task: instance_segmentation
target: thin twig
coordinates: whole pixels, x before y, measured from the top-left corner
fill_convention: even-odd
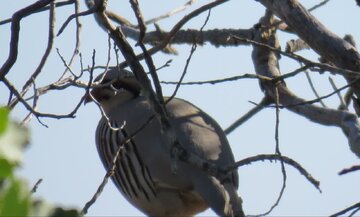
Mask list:
[[[341,95],[340,91],[338,91],[336,90],[339,90],[338,89],[334,81],[331,77],[329,77],[329,81],[334,91],[335,91],[337,91],[337,93],[337,95],[339,99],[340,103],[339,108],[346,109],[346,104],[343,97]]]
[[[61,54],[59,48],[56,48],[57,53],[64,65],[67,71],[69,71],[76,80],[78,77],[72,70],[70,64],[67,63],[65,59]]]
[[[40,119],[40,117],[55,118],[55,119],[68,118],[75,118],[75,115],[80,107],[84,101],[86,96],[86,94],[84,95],[75,107],[70,113],[64,115],[60,115],[48,113],[42,113],[37,111],[30,105],[23,98],[12,83],[5,78],[3,78],[3,82],[8,88],[19,100],[25,107],[25,108],[35,116],[39,122],[41,124],[46,127],[47,127]],[[89,81],[86,86],[86,93],[88,93],[90,88],[92,85],[92,78],[93,70],[91,70],[90,73],[90,77]],[[95,51],[94,49],[92,58],[93,62],[93,67],[95,63]]]
[[[61,77],[58,79],[61,80],[65,77],[66,77],[68,70],[71,66],[75,60],[75,57],[79,54],[80,48],[80,38],[81,26],[82,26],[79,20],[79,14],[80,9],[79,0],[76,0],[75,3],[75,11],[74,16],[76,19],[76,28],[75,45],[73,53],[68,64],[66,64],[67,66]],[[92,69],[93,71],[93,68]]]
[[[11,23],[11,31],[10,44],[9,53],[8,57],[3,65],[1,66],[0,71],[0,81],[4,79],[6,75],[15,63],[17,59],[18,53],[18,47],[20,28],[20,23],[21,19],[29,15],[34,13],[38,10],[46,6],[55,0],[40,0],[20,10],[13,14]]]
[[[167,67],[169,67],[171,62],[174,60],[170,59],[166,61],[165,64],[164,64],[156,69],[158,71],[159,71],[164,68]],[[161,80],[160,83],[162,83]]]
[[[31,190],[31,192],[32,194],[36,192],[39,186],[43,180],[41,177],[35,184]]]
[[[354,211],[350,213],[349,217],[353,217],[356,213],[360,211],[360,206],[359,206],[353,210]]]
[[[350,173],[350,172],[354,172],[360,170],[360,165],[356,165],[352,166],[352,167],[341,170],[338,174],[340,175],[344,175]]]
[[[216,0],[202,6],[185,16],[176,24],[173,27],[163,40],[157,45],[148,50],[149,55],[152,55],[163,49],[172,41],[174,37],[177,33],[188,21],[202,13],[210,9],[229,1],[230,0]],[[144,53],[137,55],[135,59],[140,60],[144,58]],[[129,63],[128,62],[124,62],[120,64],[120,68],[122,68],[126,67]]]
[[[38,98],[39,98],[37,91],[36,84],[35,85],[35,80],[33,80],[33,87],[34,91],[33,104],[32,106],[35,111],[37,107]],[[26,126],[30,121],[33,115],[30,111],[28,114],[21,123],[22,126]]]
[[[244,123],[260,111],[267,106],[272,102],[271,98],[267,97],[264,97],[260,103],[259,103],[253,108],[237,120],[224,130],[225,134],[228,135],[232,132],[238,127]]]
[[[302,175],[317,189],[321,192],[320,186],[320,182],[314,178],[311,174],[304,169],[299,163],[292,159],[288,157],[284,156],[280,156],[277,154],[261,154],[255,156],[249,157],[236,162],[232,165],[230,166],[225,170],[230,171],[231,171],[243,166],[252,164],[253,163],[261,161],[281,161],[291,166],[297,170]]]
[[[172,94],[166,101],[166,104],[170,102],[176,95],[179,89],[182,84],[182,82],[187,72],[188,67],[193,55],[196,50],[197,46],[196,44],[193,44],[191,48],[190,53],[186,61],[186,63],[184,67],[182,75],[180,77],[179,81],[178,81]]]
[[[152,78],[156,93],[157,99],[158,100],[161,107],[163,107],[162,110],[166,111],[164,104],[164,102],[162,90],[159,79],[157,74],[155,65],[154,64],[151,56],[145,46],[143,42],[144,37],[146,32],[146,26],[137,0],[130,0],[130,2],[138,22],[139,27],[140,31],[140,36],[138,42],[138,43],[141,48],[143,52],[146,63],[149,69],[150,74]]]
[[[169,17],[175,14],[185,10],[193,4],[196,0],[189,0],[189,1],[185,3],[185,4],[178,8],[172,10],[164,14],[154,18],[148,19],[150,20],[145,21],[145,24],[148,25],[154,23],[155,23],[161,20]]]
[[[358,78],[338,89],[330,93],[320,97],[316,98],[312,100],[305,100],[299,103],[289,104],[285,104],[279,105],[279,108],[290,108],[305,105],[313,104],[319,102],[319,101],[330,97],[345,89],[350,88],[352,84],[353,84],[360,80],[360,77]],[[250,103],[257,105],[256,103],[252,102]],[[269,105],[268,107],[274,107]]]
[[[360,202],[359,202],[355,204],[336,213],[329,216],[332,217],[336,217],[341,216],[352,210],[360,211],[359,210],[360,206]]]
[[[55,2],[55,7],[60,7],[72,4],[76,1],[74,0],[70,0],[66,1],[60,2]],[[36,13],[45,11],[51,9],[51,6],[47,6],[49,7],[43,7],[34,11],[33,13]],[[0,21],[0,25],[1,25],[5,24],[10,23],[12,22],[12,18],[10,18]]]
[[[308,66],[304,66],[302,67],[297,69],[293,71],[280,76],[274,78],[268,77],[262,75],[254,74],[246,74],[230,77],[218,79],[203,81],[198,81],[182,82],[181,85],[195,85],[212,84],[212,85],[226,82],[231,81],[235,81],[243,79],[259,79],[257,80],[276,82],[280,80],[283,80],[294,76],[298,74],[308,68],[310,68]],[[162,81],[160,83],[173,85],[177,85],[180,83],[177,81]]]
[[[316,67],[322,70],[331,72],[335,74],[348,75],[353,75],[351,76],[357,75],[358,77],[359,73],[359,72],[341,68],[331,65],[324,63],[322,63],[314,62],[301,56],[294,53],[288,53],[272,46],[259,42],[250,39],[238,37],[239,36],[229,35],[235,39],[239,40],[239,41],[251,44],[261,47],[265,48],[278,54],[280,54],[295,60],[299,62],[302,62],[306,66],[310,68],[310,67],[314,68],[312,69],[313,71],[315,66]]]
[[[41,72],[49,56],[53,46],[55,33],[54,35],[55,21],[55,3],[51,1],[50,5],[49,16],[49,21],[48,40],[47,47],[44,54],[41,59],[40,63],[33,74],[31,76],[25,83],[22,88],[21,95],[22,97],[27,93],[30,88],[32,84],[34,84],[37,77]],[[11,110],[15,107],[18,102],[18,101],[17,97],[8,104],[8,106]]]
[[[320,95],[318,94],[317,90],[316,90],[311,78],[309,72],[307,71],[305,71],[305,74],[311,89],[317,98],[321,100],[319,100],[319,103],[325,108],[327,107],[323,101],[323,100],[320,99]]]
[[[315,5],[308,9],[309,12],[313,11],[323,6],[329,2],[331,0],[325,0],[321,2],[320,3]]]
[[[281,105],[280,108],[294,107],[309,104],[313,104],[320,101],[321,100],[328,98],[338,93],[345,89],[349,88],[355,83],[360,80],[360,77],[356,79],[340,88],[330,93],[325,95],[312,100],[307,100],[303,102],[295,104]]]
[[[277,86],[275,86],[275,108],[276,114],[275,133],[275,143],[276,141],[275,150],[275,154],[279,156],[282,157],[282,155],[280,149],[279,131],[280,119],[279,97],[279,94]],[[264,213],[257,215],[258,216],[265,216],[269,214],[278,206],[281,199],[285,191],[286,187],[287,175],[284,161],[280,157],[281,170],[283,179],[282,182],[282,186],[278,196],[275,202],[270,208],[269,210]]]
[[[138,40],[139,43],[142,43],[146,32],[146,25],[144,21],[143,15],[142,15],[138,1],[139,0],[130,0],[130,3],[137,19],[138,24],[140,31],[140,36]]]
[[[64,31],[67,26],[72,20],[72,19],[76,18],[76,19],[81,16],[86,16],[92,14],[97,11],[93,8],[90,9],[79,13],[75,12],[77,13],[70,15],[61,27],[58,32],[57,35],[58,36]]]
[[[196,43],[194,43],[191,48],[190,54],[189,55],[186,61],[186,63],[182,74],[178,82],[172,95],[167,99],[166,103],[170,102],[176,95],[180,87],[185,76],[187,72],[187,70],[193,55],[195,52],[197,48],[197,47]],[[204,23],[200,29],[200,31],[201,33],[208,22],[211,13],[211,9],[210,8],[208,14]]]
[[[262,80],[271,81],[274,79],[272,78],[255,74],[244,74],[242,75],[225,78],[211,80],[203,81],[198,81],[182,82],[181,85],[195,85],[212,84],[212,85],[226,82],[230,81],[234,81],[242,79],[257,79]],[[161,81],[161,83],[166,84],[174,85],[178,85],[180,83],[177,81]]]
[[[40,119],[40,117],[44,116],[45,117],[50,117],[57,118],[57,116],[53,114],[49,114],[41,113],[37,112],[33,107],[26,102],[17,90],[15,86],[8,80],[6,79],[8,78],[3,78],[3,82],[14,96],[18,98],[20,102],[24,105],[27,110],[33,114],[34,114],[37,119],[39,123],[45,127],[49,127],[47,125],[43,123]]]

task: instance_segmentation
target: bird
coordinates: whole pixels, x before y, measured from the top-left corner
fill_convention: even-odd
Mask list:
[[[85,99],[85,103],[95,101],[101,108],[103,115],[98,124],[95,138],[97,150],[104,167],[108,170],[118,150],[119,152],[111,179],[124,197],[135,207],[148,216],[193,216],[209,208],[213,210],[219,216],[233,217],[244,216],[242,201],[237,192],[239,181],[237,170],[231,171],[222,179],[210,174],[202,169],[189,163],[178,160],[176,173],[172,170],[173,159],[167,147],[171,146],[161,126],[161,122],[144,93],[142,86],[135,76],[133,72],[123,69],[113,68],[99,75],[94,81],[100,84],[93,87]],[[235,162],[231,148],[224,132],[215,120],[199,108],[184,99],[164,97],[166,102],[165,107],[169,121],[181,146],[188,152],[220,168],[225,168]]]

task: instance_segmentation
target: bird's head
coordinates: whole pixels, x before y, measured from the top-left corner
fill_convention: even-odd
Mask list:
[[[92,89],[86,97],[84,103],[87,103],[95,100],[102,105],[105,110],[116,104],[120,104],[139,96],[141,90],[141,86],[137,80],[132,72],[123,69],[119,69],[115,68],[101,74],[96,77],[94,81],[100,83]]]

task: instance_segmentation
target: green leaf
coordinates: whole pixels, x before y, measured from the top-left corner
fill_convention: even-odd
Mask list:
[[[5,107],[0,107],[0,135],[4,133],[7,128],[8,124],[8,122],[9,110]]]
[[[27,128],[20,126],[20,124],[13,122],[10,121],[8,124],[4,133],[0,135],[0,159],[3,159],[7,161],[11,165],[18,165],[22,160],[23,155],[22,153],[24,148],[25,148],[29,141],[29,132]]]
[[[8,161],[4,159],[0,159],[0,181],[6,178],[7,177],[11,176],[13,173],[12,174],[13,169],[13,165],[11,165]]]
[[[0,216],[29,216],[31,207],[30,192],[25,182],[22,180],[14,178],[9,178],[5,184],[5,186],[2,190],[0,194]]]

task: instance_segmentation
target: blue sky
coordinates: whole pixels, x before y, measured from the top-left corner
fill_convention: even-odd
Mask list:
[[[328,215],[360,201],[359,172],[343,176],[336,175],[340,170],[359,163],[358,159],[349,149],[346,138],[339,128],[321,126],[286,110],[280,110],[280,147],[283,155],[289,156],[303,165],[321,184],[321,194],[293,168],[287,167],[287,187],[279,206],[272,212],[273,216],[298,215]],[[95,105],[89,104],[80,108],[75,119],[41,119],[50,127],[46,128],[33,119],[29,127],[32,133],[31,145],[25,154],[25,161],[19,174],[28,179],[31,186],[40,178],[44,179],[35,196],[48,199],[51,203],[80,208],[91,198],[106,173],[98,157],[94,142],[94,132],[101,113]],[[177,96],[193,103],[215,118],[224,129],[234,121],[254,106],[248,101],[259,102],[263,96],[257,80],[241,80],[223,84],[181,87]],[[220,48],[205,45],[198,47],[189,66],[185,81],[208,80],[255,72],[251,60],[251,46]],[[244,209],[247,214],[259,214],[267,211],[275,201],[281,188],[282,180],[280,163],[263,162],[239,168],[240,183],[239,192],[244,202]],[[24,19],[21,24],[21,29],[18,60],[7,76],[19,89],[36,68],[45,49],[47,38],[48,12],[43,12]],[[262,111],[230,134],[228,138],[237,160],[259,154],[275,152],[275,110],[270,108]],[[237,28],[244,29],[252,27],[264,13],[264,7],[255,1],[237,1],[233,0],[211,11],[210,19],[205,29],[224,28]],[[331,0],[327,5],[312,13],[332,31],[340,36],[350,33],[359,41],[360,31],[357,24],[360,19],[360,8],[356,6],[355,1]],[[91,65],[92,51],[96,49],[96,64],[105,65],[107,58],[107,34],[96,25],[92,16],[82,17],[81,50],[84,66]],[[63,72],[64,66],[56,52],[55,47],[68,60],[74,48],[75,26],[72,21],[61,36],[56,38],[53,51],[36,84],[38,88],[55,81]],[[88,216],[102,215],[133,216],[142,214],[128,203],[109,181],[99,199],[89,210]],[[54,91],[42,97],[39,102],[39,111],[61,114],[70,112],[84,93],[81,89],[73,88],[65,91]],[[160,80],[178,80],[190,51],[190,45],[174,45],[180,55],[176,56],[158,53],[153,58],[158,68],[172,58],[171,65],[159,71]],[[139,1],[145,18],[148,19],[178,7],[186,1],[175,1],[157,0],[155,1]],[[345,84],[343,78],[326,73],[322,75],[311,73],[313,81],[321,96],[333,91],[328,79],[331,75],[338,87]],[[288,87],[300,96],[309,99],[315,98],[303,73],[297,77],[286,80]],[[0,20],[10,17],[15,11],[28,5],[30,1],[18,0],[3,2],[0,8]],[[0,30],[0,63],[4,62],[7,56],[10,25],[1,25]],[[135,22],[135,18],[128,1],[109,1],[110,8]],[[208,1],[198,0],[189,10],[157,23],[165,30],[169,30],[181,17]],[[56,9],[56,29],[58,30],[68,16],[73,13],[72,7]],[[283,74],[291,71],[299,66],[296,62],[283,57],[280,66]],[[185,24],[184,29],[191,28],[200,29],[206,17],[206,13]],[[13,118],[20,120],[28,113],[20,104],[12,113]],[[297,38],[293,35],[279,32],[279,38],[283,48],[287,40]],[[0,104],[5,104],[8,96],[4,86],[0,84]],[[340,103],[336,96],[324,101],[330,107],[336,108]],[[318,56],[309,50],[299,53],[316,61]],[[163,85],[164,95],[170,95],[175,87],[170,85]],[[320,1],[304,0],[300,2],[309,7]],[[72,68],[75,72],[79,72],[80,66],[78,58]],[[200,215],[215,215],[209,210]],[[117,62],[112,54],[111,65]],[[82,3],[81,10],[87,9]],[[155,29],[150,25],[149,30]]]

